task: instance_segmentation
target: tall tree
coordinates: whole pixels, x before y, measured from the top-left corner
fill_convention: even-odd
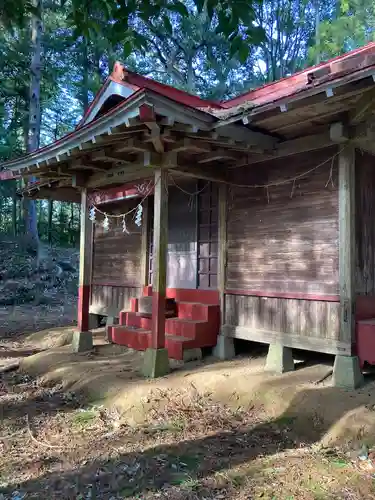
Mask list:
[[[41,68],[42,46],[42,32],[43,28],[42,21],[42,0],[32,0],[35,11],[32,13],[31,22],[31,59],[30,72],[31,76],[30,85],[29,117],[28,138],[28,143],[27,148],[28,152],[36,151],[39,147],[40,141],[41,113],[40,101],[41,83]],[[28,205],[28,212],[27,231],[31,236],[37,245],[39,245],[38,228],[36,205],[33,200],[29,200]]]

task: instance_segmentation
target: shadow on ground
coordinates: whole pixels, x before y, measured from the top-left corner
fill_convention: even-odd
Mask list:
[[[328,418],[300,419],[301,426],[296,425],[296,418],[301,416],[301,408],[316,408],[317,415],[331,405],[337,396],[337,390],[330,387],[301,390],[297,396],[293,398],[286,411],[278,418],[253,424],[247,420],[257,421],[257,412],[255,408],[249,409],[246,419],[242,413],[227,423],[225,428],[205,436],[189,436],[189,423],[177,433],[171,434],[170,430],[155,431],[150,441],[149,429],[144,428],[120,434],[116,443],[110,443],[113,450],[120,450],[114,458],[96,459],[82,464],[77,468],[63,472],[59,470],[42,474],[38,478],[15,485],[2,491],[6,494],[16,488],[23,492],[28,492],[28,498],[74,498],[79,494],[86,495],[89,488],[94,498],[108,498],[120,492],[122,496],[113,498],[155,498],[156,493],[178,486],[185,498],[222,498],[216,495],[229,485],[216,482],[209,484],[221,473],[246,465],[243,474],[251,477],[257,471],[258,475],[263,473],[256,468],[251,467],[252,462],[260,458],[271,457],[278,453],[292,450],[297,456],[313,443],[323,438],[332,426],[357,407],[356,398],[345,397],[345,404],[330,409]],[[98,449],[107,450],[109,445],[108,438],[104,438],[94,444]],[[375,432],[375,413],[372,413],[371,433]],[[152,441],[169,441],[172,437],[175,441],[152,445]],[[133,450],[125,453],[120,452],[124,445]],[[189,488],[194,490],[195,497],[188,496]],[[228,492],[228,498],[235,494]]]
[[[214,362],[210,360],[186,366],[159,380],[145,381],[140,374],[142,354],[101,344],[91,354],[73,355],[69,346],[61,346],[25,359],[23,370],[36,375],[44,386],[61,384],[54,396],[38,401],[38,395],[31,391],[29,397],[4,403],[0,408],[4,421],[12,421],[15,425],[27,414],[37,418],[71,411],[80,406],[79,400],[66,401],[66,390],[80,393],[83,401],[98,398],[108,406],[117,406],[123,413],[122,425],[113,433],[86,434],[80,457],[72,448],[57,445],[43,452],[43,465],[33,477],[12,483],[1,491],[7,495],[16,489],[28,493],[28,498],[51,499],[76,499],[79,493],[84,498],[150,498],[191,499],[250,498],[259,481],[271,484],[260,464],[284,452],[293,458],[312,453],[311,445],[318,442],[327,446],[342,445],[350,449],[362,442],[371,442],[375,429],[375,385],[371,376],[362,390],[350,392],[331,387],[325,377],[332,369],[328,358],[321,359],[317,366],[312,359],[303,360],[298,371],[275,377],[263,372],[264,358],[261,354],[252,359],[243,356],[230,362]],[[202,428],[196,428],[199,417],[187,414],[182,418],[159,418],[156,426],[150,424],[147,412],[156,411],[152,394],[160,390],[159,407],[165,405],[165,395],[181,390],[201,392],[220,405],[231,405],[231,419],[222,418],[219,409],[208,417],[202,414]],[[339,485],[332,484],[321,498],[373,498],[367,493],[365,497],[345,496],[340,493]],[[245,497],[237,496],[245,481],[247,486]],[[139,409],[142,419],[134,426],[134,415]],[[319,497],[298,495],[298,499]],[[26,469],[32,461],[25,462]]]

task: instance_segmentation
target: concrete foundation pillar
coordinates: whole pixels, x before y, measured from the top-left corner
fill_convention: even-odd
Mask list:
[[[84,352],[89,351],[92,349],[93,345],[93,339],[92,332],[90,331],[85,332],[79,331],[75,331],[74,333],[73,331],[72,348],[73,352]]]
[[[90,313],[89,316],[89,329],[95,329],[99,328],[99,315]]]
[[[229,360],[234,358],[235,356],[234,342],[233,338],[220,334],[217,339],[217,343],[213,350],[213,355],[217,358],[221,360]]]
[[[143,368],[142,372],[145,377],[154,378],[160,377],[164,376],[168,374],[170,370],[169,362],[168,353],[167,349],[163,348],[156,349],[154,348],[150,348],[145,351]]]
[[[295,370],[294,369],[294,361],[292,351],[292,349],[284,346],[280,343],[274,343],[269,345],[269,348],[266,363],[265,370],[276,373],[283,373]]]
[[[363,375],[360,368],[359,358],[356,356],[346,356],[336,355],[333,371],[333,385],[336,387],[353,390],[363,385],[364,381]]]
[[[105,333],[105,337],[108,342],[112,342],[111,329],[111,327],[117,324],[118,322],[118,313],[116,312],[109,311],[107,317],[106,316]]]

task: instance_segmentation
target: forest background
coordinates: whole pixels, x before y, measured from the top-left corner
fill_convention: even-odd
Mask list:
[[[198,0],[0,0],[0,162],[18,156],[54,141],[73,129],[118,59],[131,70],[205,98],[221,100],[284,77],[297,71],[375,40],[375,1],[356,0]],[[64,246],[76,246],[79,236],[79,205],[49,200],[24,201],[17,194],[21,181],[0,182],[0,233],[15,236],[26,233],[41,241]]]

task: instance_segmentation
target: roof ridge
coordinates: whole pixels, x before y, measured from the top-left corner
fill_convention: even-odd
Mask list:
[[[118,61],[116,61],[112,72],[110,78],[119,83],[134,85],[141,87],[144,83],[144,87],[157,92],[162,93],[161,88],[166,92],[165,95],[173,99],[173,93],[177,98],[177,95],[187,101],[191,101],[191,107],[197,107],[201,104],[207,105],[201,107],[210,107],[220,109],[224,106],[219,101],[204,99],[198,96],[172,86],[158,81],[148,77],[129,70],[125,65]],[[184,103],[188,105],[188,102]]]

